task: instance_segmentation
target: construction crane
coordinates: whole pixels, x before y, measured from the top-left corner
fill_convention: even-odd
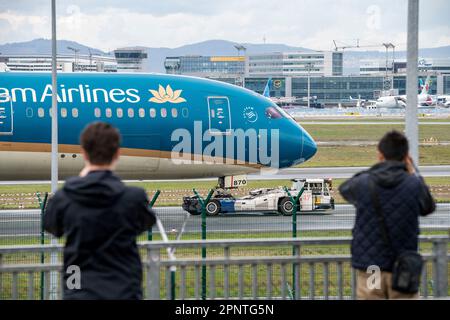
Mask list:
[[[395,45],[389,42],[389,43],[374,44],[368,45],[360,45],[360,39],[356,39],[356,45],[350,45],[338,46],[337,44],[337,40],[333,40],[333,43],[336,51],[348,49],[364,48],[377,47],[384,47],[386,51],[386,72],[387,74],[388,60],[388,53],[389,49],[392,49],[392,67],[394,66],[395,54]]]
[[[356,45],[349,45],[345,44],[344,46],[338,46],[337,44],[337,40],[333,40],[334,45],[335,47],[335,51],[348,49],[351,48],[351,49],[358,48],[380,47],[384,46],[386,48],[391,48],[395,49],[395,45],[394,45],[391,43],[374,44],[368,45],[360,45],[360,39],[356,39]],[[339,42],[343,43],[342,41]]]
[[[356,39],[356,45],[349,45],[345,44],[344,46],[338,46],[337,44],[337,40],[333,40],[333,43],[336,51],[348,49],[365,48],[384,47],[386,51],[385,66],[385,78],[384,89],[387,90],[389,86],[390,88],[391,86],[391,82],[388,78],[388,67],[389,53],[389,49],[392,49],[392,72],[394,72],[395,52],[395,45],[392,43],[388,42],[379,44],[361,45],[360,44],[360,39]]]

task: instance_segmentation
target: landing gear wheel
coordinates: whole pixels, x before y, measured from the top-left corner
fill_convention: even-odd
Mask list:
[[[291,216],[293,213],[294,206],[292,201],[288,198],[283,198],[280,202],[278,208],[278,210],[282,215],[287,216]]]
[[[215,200],[211,200],[213,201],[208,202],[206,206],[206,214],[209,216],[216,216],[219,214],[220,210],[220,205],[219,201]]]

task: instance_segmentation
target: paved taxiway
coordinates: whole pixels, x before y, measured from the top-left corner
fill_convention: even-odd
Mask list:
[[[262,174],[252,174],[248,175],[248,180],[267,180],[282,179],[305,178],[349,178],[359,171],[368,169],[368,167],[320,167],[313,168],[304,167],[300,168],[291,168],[276,170],[269,169],[264,171]],[[450,165],[440,165],[436,166],[420,166],[419,169],[423,177],[443,177],[450,176]],[[19,185],[23,184],[27,185],[38,184],[50,184],[50,181],[44,181],[0,181],[0,185]],[[184,181],[181,179],[177,179],[173,180],[124,180],[127,182],[151,181],[158,182],[177,182]],[[202,179],[193,179],[187,181],[206,181],[217,180],[217,178],[206,178]],[[62,183],[65,181],[59,181]]]
[[[259,232],[263,231],[276,232],[288,232],[292,230],[292,217],[283,216],[275,214],[271,214],[254,213],[252,214],[232,214],[207,218],[207,228],[208,232],[228,233],[239,232]],[[350,205],[338,205],[335,210],[326,214],[302,214],[298,216],[298,231],[315,230],[342,230],[349,229],[353,226],[355,215],[355,209]],[[0,213],[0,238],[10,238],[20,236],[38,236],[40,231],[40,214],[39,210],[2,210]],[[201,232],[201,217],[189,215],[179,207],[161,207],[155,209],[162,221],[167,232],[179,232],[184,220],[187,219],[185,232]],[[450,204],[438,204],[436,212],[429,216],[420,218],[420,223],[422,228],[445,228],[450,229]]]
[[[324,178],[349,178],[360,171],[368,169],[368,167],[324,167],[320,168],[290,168],[279,170],[273,173],[267,173],[262,176],[260,175],[248,175],[249,180],[259,180],[282,179],[305,178],[315,178],[319,177]],[[444,165],[440,166],[420,166],[419,169],[420,173],[425,177],[437,177],[450,176],[450,165]]]

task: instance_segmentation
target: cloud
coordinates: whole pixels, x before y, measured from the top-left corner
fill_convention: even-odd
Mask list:
[[[213,39],[224,39],[239,42],[262,43],[264,37],[268,43],[280,43],[317,49],[328,50],[333,47],[333,39],[345,43],[355,43],[355,39],[359,38],[362,44],[379,44],[383,42],[392,42],[402,49],[406,44],[406,0],[397,1],[379,0],[364,1],[348,0],[337,1],[325,0],[285,0],[281,3],[273,1],[241,0],[214,1],[200,0],[133,1],[105,0],[101,1],[75,0],[61,0],[57,2],[58,8],[58,38],[72,40],[107,51],[123,46],[138,45],[157,47],[175,47],[189,43]],[[15,42],[50,36],[49,4],[47,0],[26,1],[17,0],[11,3],[0,3],[0,23],[4,26],[0,35],[0,42]],[[449,45],[450,31],[448,25],[446,13],[450,7],[450,2],[443,0],[421,2],[420,23],[420,47],[430,47]]]

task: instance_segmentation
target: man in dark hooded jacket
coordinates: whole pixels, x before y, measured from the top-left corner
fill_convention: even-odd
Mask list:
[[[86,165],[79,176],[67,180],[62,190],[57,191],[53,198],[49,201],[44,218],[44,229],[57,237],[66,236],[66,245],[64,251],[64,299],[142,299],[142,267],[136,241],[138,235],[152,227],[156,220],[153,212],[148,206],[149,201],[143,189],[125,186],[113,172],[119,157],[120,136],[118,131],[109,124],[98,122],[86,127],[81,135],[81,146]],[[67,280],[78,269],[80,286],[75,284],[69,287]]]
[[[394,130],[385,134],[378,144],[378,150],[379,162],[368,170],[357,174],[340,186],[339,191],[344,198],[356,207],[356,214],[351,251],[352,255],[352,265],[357,271],[357,299],[396,299],[417,298],[418,294],[405,294],[392,289],[392,270],[396,255],[407,250],[418,251],[419,217],[432,213],[435,209],[435,203],[423,179],[416,171],[408,152],[408,141],[402,133]],[[383,235],[383,230],[372,202],[371,181],[375,182],[372,186],[376,192],[385,223],[390,245],[386,241]],[[378,286],[369,285],[374,267],[380,269],[380,281]]]

